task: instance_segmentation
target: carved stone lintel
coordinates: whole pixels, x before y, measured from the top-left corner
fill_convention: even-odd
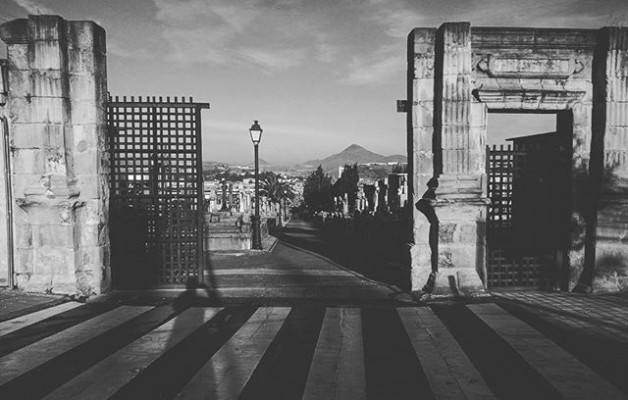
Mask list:
[[[543,58],[523,57],[512,56],[508,57],[489,54],[481,58],[475,66],[476,70],[487,74],[488,76],[496,78],[511,78],[524,79],[528,78],[547,79],[566,79],[573,75],[580,73],[585,69],[585,62],[576,58],[551,58],[547,57]]]

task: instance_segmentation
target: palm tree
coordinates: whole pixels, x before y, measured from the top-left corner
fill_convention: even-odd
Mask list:
[[[279,204],[279,219],[278,223],[282,224],[282,203],[287,199],[293,199],[295,195],[290,185],[286,182],[281,180],[279,175],[272,172],[264,172],[260,180],[260,192],[269,199],[272,203]]]

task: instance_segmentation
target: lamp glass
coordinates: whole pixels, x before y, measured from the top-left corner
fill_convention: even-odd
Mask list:
[[[259,124],[257,120],[256,120],[249,130],[250,132],[251,139],[254,144],[258,144],[261,140],[261,136],[263,131]]]

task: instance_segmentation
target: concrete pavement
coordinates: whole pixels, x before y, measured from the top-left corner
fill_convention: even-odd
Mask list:
[[[144,293],[120,292],[84,304],[60,298],[37,308],[24,308],[22,315],[0,319],[0,399],[275,399],[628,399],[628,294],[598,296],[539,292],[497,292],[490,297],[472,301],[460,298],[419,303],[391,285],[378,282],[340,266],[330,259],[281,241],[270,251],[212,257],[211,270],[213,285],[210,290],[193,289]],[[30,296],[14,291],[14,297]]]
[[[165,304],[76,303],[68,302],[34,313],[0,323],[0,398],[5,399],[232,399],[496,399],[628,399],[628,329],[618,323],[613,336],[601,336],[593,329],[567,327],[560,316],[575,305],[590,313],[617,299],[593,297],[585,304],[567,299],[554,308],[536,306],[520,299],[499,296],[481,303],[441,302],[428,305],[399,307],[378,305],[356,307],[303,304],[292,306],[254,306],[196,307],[192,297],[182,295]],[[594,317],[601,322],[616,311],[608,310]],[[628,299],[618,296],[617,307],[625,311]]]

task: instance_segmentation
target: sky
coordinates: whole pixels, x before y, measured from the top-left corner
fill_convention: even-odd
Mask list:
[[[192,96],[197,102],[209,102],[212,109],[203,111],[203,160],[249,164],[254,156],[248,128],[257,119],[264,130],[259,156],[272,164],[292,164],[325,157],[356,143],[383,155],[406,154],[405,114],[396,113],[396,100],[406,98],[406,45],[408,33],[415,27],[436,27],[445,22],[467,21],[476,26],[505,26],[571,28],[597,28],[610,25],[628,25],[628,0],[0,0],[0,23],[31,14],[58,14],[69,20],[94,20],[107,31],[108,87],[111,95],[158,96]],[[553,117],[515,116],[511,118],[491,115],[489,122],[489,142],[498,142],[501,138],[553,130]]]

